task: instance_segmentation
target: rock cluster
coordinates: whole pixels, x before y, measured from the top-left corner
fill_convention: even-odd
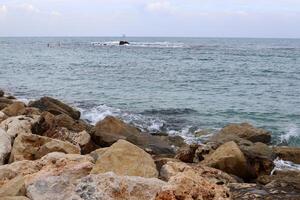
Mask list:
[[[90,200],[175,200],[179,199],[186,200],[192,199],[199,200],[254,199],[300,199],[299,171],[274,171],[273,160],[277,157],[299,163],[300,152],[298,148],[269,146],[271,139],[271,133],[246,123],[229,125],[213,136],[204,144],[186,144],[183,139],[178,136],[174,137],[162,134],[153,135],[142,131],[130,124],[127,124],[120,119],[110,116],[100,121],[94,126],[89,124],[80,118],[80,111],[54,98],[46,97],[30,102],[28,105],[8,96],[0,89],[0,200]]]

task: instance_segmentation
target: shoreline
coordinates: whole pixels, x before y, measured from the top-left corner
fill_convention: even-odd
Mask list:
[[[147,199],[164,200],[180,198],[212,199],[216,200],[223,199],[255,199],[300,199],[300,148],[271,145],[271,133],[267,130],[255,127],[248,123],[230,124],[222,128],[218,133],[213,135],[203,144],[188,144],[179,136],[172,136],[165,134],[152,134],[143,132],[138,128],[124,122],[116,117],[108,116],[93,125],[81,119],[81,114],[79,110],[51,97],[43,97],[25,104],[11,96],[6,96],[4,92],[0,90],[0,190],[0,198],[9,198],[6,196],[19,196],[14,199],[46,200],[51,197],[59,200],[73,197],[77,199],[90,199],[106,195],[105,199]],[[52,185],[61,185],[59,191]],[[112,179],[115,185],[111,185]]]

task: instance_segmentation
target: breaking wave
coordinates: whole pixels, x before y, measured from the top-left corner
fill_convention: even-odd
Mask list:
[[[282,159],[277,158],[274,160],[274,164],[275,166],[271,173],[271,175],[273,175],[275,171],[299,171],[300,169],[300,165],[298,164],[292,163],[294,162],[286,161],[282,160]]]
[[[187,46],[183,43],[179,42],[142,42],[132,42],[128,41],[131,43],[121,46],[137,47],[152,48],[183,48]],[[95,46],[99,46],[103,47],[108,46],[108,47],[115,46],[120,46],[119,43],[119,41],[108,41],[104,42],[92,42],[91,45]]]

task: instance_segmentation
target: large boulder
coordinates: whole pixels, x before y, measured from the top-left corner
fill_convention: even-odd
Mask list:
[[[270,143],[271,139],[271,133],[268,131],[260,128],[256,128],[250,124],[246,123],[243,123],[239,124],[231,124],[227,126],[226,126],[219,132],[222,134],[229,134],[236,135],[241,138],[254,142]]]
[[[9,105],[1,111],[4,113],[8,116],[10,117],[15,116],[21,115],[25,114],[26,110],[26,105],[22,102],[15,102]]]
[[[162,191],[157,194],[155,200],[168,200],[183,199],[216,200],[229,200],[231,196],[229,190],[226,186],[213,183],[209,181],[193,170],[184,170],[181,172],[179,172],[169,178],[168,183],[162,187]]]
[[[67,178],[73,180],[83,177],[89,174],[94,165],[93,162],[93,158],[89,156],[85,156],[77,154],[66,154],[58,152],[50,153],[38,160],[33,161],[29,160],[18,161],[10,164],[0,166],[0,187],[5,184],[12,179],[18,176],[24,176],[25,180],[25,187],[33,182],[37,180],[43,179],[49,176],[62,176]]]
[[[235,142],[231,141],[233,142],[228,142],[222,145],[211,154],[207,155],[203,161],[201,163],[205,165],[219,169],[230,174],[233,174],[239,177],[244,178],[246,179],[251,178],[254,176],[250,171],[247,161],[243,153]]]
[[[31,116],[29,117],[21,115],[22,116],[11,117],[5,120],[0,123],[0,128],[4,129],[8,135],[9,135],[12,140],[19,134],[21,133],[24,134],[30,134],[32,133],[31,130],[32,125],[37,121],[38,117],[39,116]]]
[[[30,108],[31,107],[34,107],[39,109],[42,111],[47,111],[55,115],[64,114],[68,115],[74,119],[78,120],[80,117],[80,113],[79,111],[60,101],[56,99],[49,97],[42,97],[42,98],[36,101],[33,101],[29,103]]]
[[[0,165],[6,164],[5,163],[6,161],[8,156],[11,151],[11,140],[10,138],[2,128],[0,128]]]
[[[61,114],[56,116],[55,117],[55,118],[57,126],[62,127],[64,127],[72,131],[77,132],[86,131],[90,131],[91,127],[91,125],[90,125],[84,121],[79,119],[80,120],[75,120],[69,116],[65,114]]]
[[[294,147],[280,146],[276,146],[278,147],[274,147],[273,149],[277,157],[284,160],[293,162],[297,164],[300,164],[300,148]]]
[[[4,108],[13,103],[13,101],[5,97],[0,97],[0,110],[4,109]]]
[[[154,177],[158,177],[158,173],[154,161],[150,155],[140,148],[124,140],[120,140],[115,143],[110,147],[103,151],[102,155],[99,155],[100,158],[97,161],[91,173],[96,174],[103,173],[111,171],[118,175],[139,176],[149,178]]]
[[[46,178],[35,182],[28,186],[27,191],[27,195],[30,199],[35,200],[46,200],[53,199],[58,200],[70,199],[79,200],[86,199],[124,200],[147,200],[154,199],[156,194],[160,191],[162,186],[167,183],[155,178],[147,178],[132,176],[119,176],[111,172],[102,174],[86,176],[75,182],[70,181],[64,177],[59,177],[55,176]]]
[[[13,196],[21,196],[25,195],[25,186],[24,177],[22,176],[18,176],[10,180],[4,184],[0,187],[0,199],[2,199],[2,197]]]
[[[35,135],[30,135],[20,134],[15,140],[13,146],[9,161],[12,162],[23,160],[35,160],[40,158],[49,153],[54,152],[60,152],[72,154],[80,154],[80,148],[68,142],[64,142],[59,140],[53,139],[46,137]]]
[[[111,145],[120,139],[126,140],[138,146],[148,152],[152,154],[163,154],[174,155],[174,150],[168,142],[160,137],[156,136],[152,136],[151,134],[145,133],[141,133],[141,131],[135,127],[125,123],[119,119],[111,116],[109,116],[104,119],[96,124],[92,136],[93,141],[97,144],[103,147],[106,147]]]

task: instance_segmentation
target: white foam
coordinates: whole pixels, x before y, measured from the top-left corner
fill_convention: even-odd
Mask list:
[[[283,134],[280,137],[281,142],[289,142],[291,140],[296,138],[300,136],[299,134],[299,130],[297,126],[293,124],[291,124],[287,127],[287,131]]]
[[[271,175],[273,175],[275,171],[299,171],[300,169],[300,165],[298,164],[296,164],[290,161],[285,161],[281,159],[277,158],[274,160],[274,164],[275,166],[271,173]]]
[[[131,43],[121,46],[139,47],[150,48],[182,48],[186,46],[184,43],[176,42],[140,42],[132,42],[128,41]],[[94,46],[120,46],[119,43],[119,41],[107,41],[105,42],[92,42],[91,44]]]

